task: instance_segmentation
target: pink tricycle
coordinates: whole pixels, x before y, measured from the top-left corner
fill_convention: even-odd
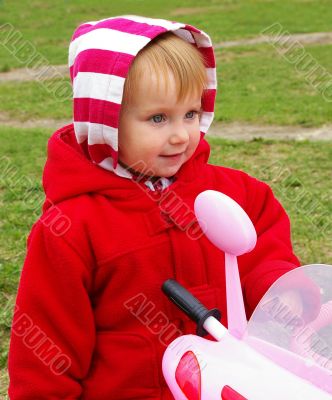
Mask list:
[[[332,266],[319,264],[304,266],[289,272],[276,281],[260,301],[248,323],[246,318],[236,257],[249,252],[255,247],[257,236],[253,225],[248,216],[238,204],[227,196],[219,192],[208,190],[200,194],[195,201],[195,213],[199,223],[207,236],[225,254],[228,330],[219,322],[220,314],[217,309],[208,310],[184,288],[173,280],[166,281],[162,289],[167,296],[196,322],[198,335],[210,334],[215,340],[208,340],[195,335],[184,335],[173,341],[166,350],[163,359],[163,371],[167,384],[176,400],[239,400],[243,399],[256,400],[323,400],[332,399]],[[299,282],[305,282],[299,294]],[[312,299],[312,292],[318,293],[318,298]],[[307,312],[315,308],[316,312]]]

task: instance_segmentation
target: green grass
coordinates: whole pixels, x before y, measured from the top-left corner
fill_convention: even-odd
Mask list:
[[[289,32],[308,32],[331,31],[332,8],[329,0],[322,0],[318,2],[314,0],[290,0],[283,2],[276,0],[271,1],[255,0],[213,0],[205,4],[197,0],[170,0],[166,2],[161,0],[154,1],[152,7],[150,2],[139,0],[123,0],[119,2],[104,0],[93,2],[89,0],[74,0],[68,1],[62,0],[50,3],[39,0],[5,0],[0,5],[0,25],[9,22],[22,33],[24,40],[28,40],[35,46],[37,51],[46,56],[50,64],[63,64],[67,62],[67,47],[74,29],[79,23],[124,14],[138,14],[161,18],[169,18],[189,23],[196,25],[210,33],[215,42],[232,39],[255,36],[262,30],[273,23],[278,22]],[[4,49],[0,49],[0,70],[5,67],[19,67],[20,63]],[[180,8],[198,9],[197,13],[191,14],[184,12],[174,16],[174,11]]]
[[[212,146],[211,163],[228,166],[246,171],[270,184],[289,214],[292,222],[294,248],[304,264],[317,262],[332,263],[332,254],[329,241],[332,231],[332,208],[331,203],[332,191],[330,183],[332,164],[332,143],[294,142],[282,142],[255,140],[247,143],[228,141],[217,138],[208,138]],[[39,215],[41,202],[43,198],[41,183],[42,170],[45,160],[47,138],[51,132],[47,130],[37,130],[6,128],[0,128],[1,147],[6,157],[1,159],[0,190],[0,219],[1,223],[0,238],[0,311],[0,335],[3,339],[0,344],[0,368],[4,368],[6,361],[12,307],[25,254],[26,237],[33,223]]]
[[[243,47],[217,51],[218,73],[219,88],[216,105],[216,120],[225,121],[238,121],[265,124],[288,125],[318,126],[332,121],[331,102],[327,102],[322,95],[321,90],[317,89],[311,85],[308,79],[310,68],[298,73],[296,67],[283,58],[272,46],[261,45],[257,46]],[[330,73],[330,82],[332,82],[332,60],[330,56],[332,46],[305,46],[306,53],[311,55],[315,61],[315,65],[319,65]],[[316,77],[322,76],[317,73]]]
[[[218,64],[218,90],[215,120],[228,122],[237,121],[261,124],[316,126],[332,122],[331,103],[326,101],[319,90],[313,87],[306,79],[306,74],[297,71],[294,65],[287,62],[271,45],[258,45],[254,46],[219,50],[216,53]],[[69,78],[39,82],[9,82],[0,84],[0,111],[6,112],[10,118],[22,120],[44,118],[66,119],[72,117],[72,109]],[[325,69],[332,72],[332,60],[330,56],[332,46],[306,46],[306,51]],[[62,84],[65,88],[66,99],[57,95],[56,86]]]
[[[40,82],[22,82],[18,84],[17,82],[11,82],[0,84],[0,110],[6,113],[9,118],[24,121],[33,119],[44,118],[64,119],[72,117],[72,110],[71,87],[69,78]],[[66,97],[57,95],[56,87],[62,87],[66,88]]]

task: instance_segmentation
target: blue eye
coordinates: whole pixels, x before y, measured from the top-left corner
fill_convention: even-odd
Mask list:
[[[154,123],[161,123],[163,120],[164,116],[161,114],[156,114],[158,115],[154,115],[151,119],[152,119]]]
[[[187,113],[186,114],[186,118],[193,119],[197,113],[196,111],[191,111]]]

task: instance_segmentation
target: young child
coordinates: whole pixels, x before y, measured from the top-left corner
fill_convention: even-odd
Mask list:
[[[134,16],[123,16],[83,24],[74,32],[69,51],[69,63],[73,89],[73,123],[58,130],[50,139],[43,181],[46,197],[42,216],[35,224],[29,237],[27,255],[20,281],[12,328],[9,362],[10,385],[9,394],[11,400],[61,399],[118,400],[130,399],[141,400],[173,399],[162,377],[161,362],[166,346],[179,335],[196,331],[192,322],[161,293],[161,285],[167,278],[174,278],[186,287],[209,308],[218,307],[222,312],[222,323],[227,324],[225,289],[224,255],[208,241],[198,227],[193,211],[194,200],[201,191],[212,189],[225,193],[241,205],[254,223],[258,236],[257,246],[252,252],[239,258],[239,266],[248,317],[272,283],[283,274],[300,265],[291,248],[289,218],[268,186],[243,172],[208,164],[209,146],[204,137],[212,121],[216,88],[215,60],[210,39],[204,32],[185,24]]]

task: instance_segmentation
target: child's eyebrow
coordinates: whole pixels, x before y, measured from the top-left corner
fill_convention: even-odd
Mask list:
[[[174,109],[174,107],[170,107],[159,105],[161,106],[157,105],[150,108],[146,108],[142,110],[145,113],[151,114],[150,113],[160,112],[161,110],[165,111],[169,111]],[[191,108],[197,109],[201,109],[201,102],[197,103],[195,103],[188,105],[187,109],[193,109]]]

